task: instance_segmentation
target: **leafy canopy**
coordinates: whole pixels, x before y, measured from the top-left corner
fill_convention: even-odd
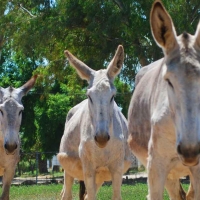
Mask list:
[[[87,0],[26,0],[14,1],[1,0],[0,7],[0,86],[6,87],[10,85],[17,87],[24,83],[35,73],[40,74],[37,86],[27,96],[23,98],[25,109],[21,131],[22,143],[23,150],[57,151],[63,131],[66,115],[69,109],[85,98],[85,90],[87,83],[79,79],[75,71],[67,63],[63,52],[67,49],[92,68],[96,70],[106,66],[113,56],[118,45],[123,44],[125,51],[125,58],[123,70],[119,77],[115,82],[118,89],[118,94],[116,100],[126,117],[132,89],[134,86],[134,81],[135,75],[141,66],[146,65],[155,60],[162,57],[162,51],[157,46],[153,40],[150,29],[149,22],[149,17],[152,1],[136,0],[105,0],[101,1]],[[186,30],[193,35],[199,20],[200,7],[199,0],[176,0],[172,1],[166,0],[162,1],[172,17],[178,34]]]

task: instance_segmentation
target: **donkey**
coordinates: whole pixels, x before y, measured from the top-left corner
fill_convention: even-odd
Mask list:
[[[97,71],[90,68],[85,64],[79,60],[68,51],[64,52],[71,64],[77,71],[81,78],[87,80],[89,84],[87,91],[88,98],[79,104],[70,111],[67,117],[64,133],[61,140],[60,147],[60,152],[58,155],[58,159],[64,170],[64,185],[62,193],[62,200],[72,200],[72,194],[71,190],[74,178],[85,181],[87,192],[85,199],[92,200],[96,200],[96,193],[104,181],[112,180],[113,192],[113,200],[121,200],[121,186],[123,173],[127,171],[131,164],[130,151],[128,147],[127,140],[128,136],[127,121],[120,111],[114,100],[116,90],[113,83],[115,76],[119,74],[122,67],[124,56],[123,46],[119,45],[114,57],[107,68]]]
[[[0,200],[9,200],[9,193],[11,182],[13,178],[15,173],[15,169],[20,157],[19,155],[20,147],[20,143],[19,132],[22,116],[22,111],[24,108],[21,101],[22,97],[33,87],[37,78],[37,75],[35,75],[26,83],[22,86],[16,89],[12,87],[4,88],[0,87],[0,157],[1,155],[0,164],[0,176],[3,176],[3,183],[2,194]]]
[[[192,199],[196,200],[200,198],[200,166],[199,162],[200,152],[200,22],[197,28],[195,35],[191,35],[185,32],[179,36],[176,35],[175,29],[171,18],[160,1],[155,1],[151,10],[150,21],[152,33],[155,40],[162,49],[165,57],[157,61],[142,69],[138,74],[136,78],[137,85],[134,92],[130,103],[128,115],[129,145],[132,151],[141,162],[147,167],[148,175],[148,200],[159,200],[163,199],[164,185],[169,194],[171,200]],[[190,176],[192,184],[189,191],[186,195],[179,182],[179,178],[186,175]]]

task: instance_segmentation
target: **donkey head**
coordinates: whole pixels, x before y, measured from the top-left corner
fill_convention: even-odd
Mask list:
[[[4,147],[7,154],[14,154],[17,149],[19,149],[20,144],[19,133],[22,115],[22,111],[24,108],[21,101],[22,97],[34,86],[37,76],[35,74],[29,81],[19,88],[16,89],[12,87],[4,88],[0,87],[0,133],[2,136],[4,143]]]
[[[89,84],[88,91],[87,89],[88,103],[89,113],[92,125],[93,125],[94,132],[93,134],[96,145],[101,148],[105,147],[110,138],[110,132],[112,129],[113,116],[114,102],[114,97],[116,93],[116,90],[113,83],[115,76],[119,74],[121,70],[123,62],[124,57],[124,53],[123,46],[119,45],[115,54],[112,60],[106,69],[102,69],[98,71],[95,71],[79,60],[68,51],[65,51],[65,54],[71,64],[77,71],[81,78],[87,80]]]
[[[176,138],[177,152],[184,165],[191,166],[198,164],[200,152],[200,23],[198,26],[195,35],[191,35],[185,32],[179,36],[176,35],[176,32],[171,18],[163,6],[160,1],[156,1],[153,5],[151,12],[151,27],[154,38],[158,45],[162,48],[165,55],[163,71],[163,78],[165,81],[165,86],[167,90],[169,104],[174,123],[176,134]]]

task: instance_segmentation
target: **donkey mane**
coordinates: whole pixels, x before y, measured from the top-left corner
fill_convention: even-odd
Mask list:
[[[185,49],[188,49],[188,45],[190,40],[189,39],[189,34],[187,32],[183,32],[182,37],[182,41],[184,45]]]
[[[110,81],[104,78],[100,80],[99,80],[96,85],[96,89],[100,91],[102,91],[110,88]]]
[[[8,88],[10,93],[12,93],[14,89],[12,86],[9,86]]]
[[[95,76],[92,83],[89,88],[90,88],[95,85],[97,90],[101,91],[111,88],[109,87],[115,88],[114,85],[109,79],[105,70],[100,70],[96,73],[98,73],[98,76]]]

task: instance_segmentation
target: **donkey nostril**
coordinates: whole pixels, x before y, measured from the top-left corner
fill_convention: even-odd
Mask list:
[[[108,134],[108,142],[110,140],[110,136]]]
[[[18,145],[16,143],[12,144],[5,143],[4,145],[4,149],[5,148],[7,152],[11,153],[15,151],[17,149]]]
[[[181,156],[182,152],[181,150],[180,143],[177,147],[177,151],[179,155],[180,154]]]
[[[8,145],[6,144],[4,144],[4,148],[7,149],[8,147]]]

